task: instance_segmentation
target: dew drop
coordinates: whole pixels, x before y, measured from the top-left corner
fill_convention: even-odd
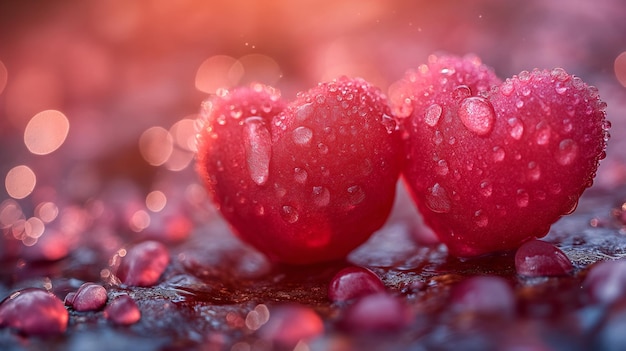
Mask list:
[[[501,84],[500,89],[500,90],[504,96],[510,96],[512,93],[514,89],[514,87],[511,80],[509,79],[508,79],[503,83]]]
[[[312,190],[312,196],[313,202],[316,206],[321,207],[327,206],[330,202],[330,193],[328,189],[324,187],[320,186],[314,186]]]
[[[485,197],[489,197],[491,196],[493,192],[493,188],[491,182],[490,182],[486,180],[480,183],[480,191],[481,195]]]
[[[528,178],[532,181],[536,181],[540,179],[541,175],[541,171],[539,166],[538,166],[536,162],[532,161],[528,163],[528,174],[527,172]]]
[[[531,88],[528,86],[523,86],[521,89],[521,94],[524,96],[529,96],[531,92]]]
[[[451,202],[444,188],[437,183],[432,186],[434,187],[428,189],[428,193],[426,195],[426,204],[430,210],[436,213],[446,213],[450,212],[451,208]]]
[[[272,104],[269,102],[264,102],[261,106],[262,111],[265,113],[270,113],[272,110]]]
[[[529,72],[525,70],[521,72],[520,72],[518,76],[519,80],[522,81],[529,81],[530,79],[530,72]]]
[[[555,86],[555,91],[560,95],[564,95],[567,91],[568,89],[566,85],[560,82],[557,82]]]
[[[432,104],[426,109],[425,114],[425,118],[424,120],[426,124],[432,127],[436,126],[438,123],[442,114],[443,109],[441,105],[437,104]]]
[[[304,169],[297,167],[294,170],[294,180],[299,183],[303,185],[306,181],[308,177],[308,173]]]
[[[438,175],[445,176],[449,173],[449,170],[447,162],[444,160],[439,160],[437,163],[438,166],[436,171]]]
[[[307,127],[301,126],[302,127],[295,128],[292,133],[292,137],[294,142],[298,145],[302,146],[306,146],[309,145],[313,136],[313,131]]]
[[[255,204],[254,209],[255,214],[258,216],[264,216],[265,214],[265,209],[263,205],[259,204]]]
[[[524,106],[524,104],[523,100],[518,100],[515,105],[516,105],[517,108],[520,109]]]
[[[261,185],[265,184],[269,176],[269,166],[271,155],[271,136],[269,131],[265,126],[263,120],[259,117],[248,117],[244,123],[244,146],[248,170],[252,179],[256,184]]]
[[[323,143],[319,143],[318,146],[318,150],[320,153],[321,154],[327,154],[329,150],[327,145],[326,145]]]
[[[443,141],[443,137],[442,133],[438,130],[436,130],[434,135],[433,138],[433,142],[438,145],[442,143]]]
[[[321,94],[318,94],[315,98],[316,102],[319,104],[323,104],[325,101],[325,96]]]
[[[455,87],[453,91],[453,98],[458,101],[460,101],[471,96],[471,88],[466,85],[460,85],[456,87]]]
[[[518,207],[523,208],[527,207],[529,203],[529,196],[528,192],[520,188],[517,192],[516,202],[518,206]]]
[[[347,191],[349,195],[349,202],[353,205],[357,205],[364,201],[366,196],[366,195],[363,189],[358,185],[355,185],[348,187]]]
[[[570,139],[563,139],[559,144],[559,148],[556,155],[558,163],[564,166],[572,164],[575,160],[578,154],[578,146],[574,140]]]
[[[280,215],[281,214],[282,219],[291,224],[292,224],[298,221],[299,217],[299,215],[297,211],[294,207],[287,205],[285,205],[281,207]]]
[[[485,99],[481,97],[471,97],[462,101],[459,108],[458,114],[462,122],[467,129],[479,135],[483,136],[489,134],[493,128],[495,120],[495,112],[493,106]]]
[[[493,158],[494,162],[500,162],[504,160],[506,154],[503,148],[498,146],[496,146],[492,149],[493,153]]]
[[[475,217],[474,219],[477,226],[481,228],[483,228],[487,226],[489,222],[489,221],[488,217],[484,214],[482,210],[477,210],[474,215]]]
[[[235,119],[238,119],[242,117],[243,113],[242,109],[240,107],[233,105],[231,105],[231,107],[230,116]]]
[[[394,118],[386,114],[384,114],[383,113],[381,122],[385,128],[388,134],[392,133],[396,130],[398,126]]]
[[[543,121],[540,121],[536,126],[536,143],[539,145],[544,145],[548,144],[551,136],[551,128],[547,122]]]
[[[522,123],[519,119],[512,117],[514,118],[509,118],[507,122],[510,128],[509,131],[510,136],[517,140],[521,139],[524,132],[524,127]]]
[[[296,120],[301,122],[305,120],[312,114],[313,108],[313,103],[309,102],[301,105],[295,110],[295,114]]]

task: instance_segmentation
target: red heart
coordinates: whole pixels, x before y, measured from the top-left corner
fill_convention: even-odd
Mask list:
[[[274,89],[260,85],[238,89],[214,98],[205,104],[204,119],[198,139],[198,170],[221,213],[239,236],[274,260],[290,263],[309,263],[341,258],[364,241],[385,222],[392,206],[396,184],[403,162],[401,137],[384,96],[377,90],[361,79],[342,78],[332,82],[321,84],[307,92],[298,94],[297,99],[287,106]]]
[[[392,99],[396,111],[403,117],[408,136],[408,162],[403,174],[414,199],[426,221],[448,247],[450,253],[459,256],[473,256],[517,247],[529,239],[543,237],[558,218],[573,211],[582,192],[592,184],[599,160],[603,158],[610,125],[605,118],[605,105],[598,97],[597,90],[561,69],[525,71],[502,83],[491,70],[474,57],[432,57],[428,64],[408,73],[403,80],[395,84]]]

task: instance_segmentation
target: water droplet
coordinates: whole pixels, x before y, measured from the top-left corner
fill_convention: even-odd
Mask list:
[[[244,128],[244,146],[248,170],[252,179],[256,184],[261,185],[265,184],[269,176],[269,166],[271,155],[271,136],[269,131],[265,126],[263,120],[259,117],[250,117],[245,119]]]
[[[518,100],[516,103],[516,107],[519,109],[520,109],[524,106],[524,102],[522,100]]]
[[[230,106],[231,111],[230,112],[230,116],[235,119],[238,119],[242,117],[243,113],[241,107],[233,105]]]
[[[529,196],[528,192],[520,188],[517,192],[516,202],[518,206],[518,207],[523,208],[528,206],[529,202]]]
[[[539,180],[541,176],[541,172],[540,168],[537,164],[536,162],[532,161],[528,163],[528,173],[527,173],[529,180],[534,181],[535,181]]]
[[[493,192],[493,188],[491,182],[490,182],[486,180],[480,183],[480,193],[485,197],[489,197],[491,196]]]
[[[449,170],[447,162],[444,160],[439,160],[437,163],[438,166],[436,171],[438,175],[444,176],[448,174]]]
[[[313,103],[305,103],[300,106],[295,110],[295,114],[296,120],[301,122],[305,120],[312,114],[313,108]]]
[[[446,213],[450,212],[451,208],[451,202],[447,194],[445,189],[437,183],[433,185],[433,187],[428,189],[428,193],[426,195],[426,204],[430,210],[436,213]]]
[[[569,76],[563,68],[557,68],[559,67],[552,69],[551,74],[552,77],[560,81],[565,81],[569,79]]]
[[[458,114],[462,122],[467,129],[479,135],[483,136],[489,134],[493,128],[495,120],[495,112],[493,107],[489,101],[481,97],[471,97],[462,101],[459,108]]]
[[[450,76],[454,74],[456,72],[454,67],[445,67],[440,70],[441,75]]]
[[[437,104],[432,104],[427,108],[425,112],[425,116],[424,120],[426,124],[432,127],[436,126],[438,123],[442,114],[443,110],[441,105]]]
[[[564,214],[567,215],[571,214],[577,209],[578,205],[578,197],[571,195],[568,200],[569,204],[568,208],[565,212]]]
[[[568,89],[566,85],[560,82],[557,82],[555,86],[555,90],[558,94],[562,95],[566,93]]]
[[[216,117],[216,121],[218,125],[222,125],[222,126],[226,124],[226,116],[222,114],[220,114],[220,115]]]
[[[292,133],[292,137],[294,142],[298,145],[302,146],[306,146],[309,145],[313,136],[313,131],[307,127],[301,126],[302,127],[295,128]]]
[[[433,142],[438,145],[442,143],[443,142],[443,138],[442,133],[438,130],[436,130],[434,135],[433,138]]]
[[[347,191],[349,194],[349,201],[352,205],[356,205],[364,201],[366,195],[362,188],[358,185],[354,185],[349,187],[348,187]]]
[[[323,143],[319,143],[318,146],[318,150],[320,153],[321,154],[327,154],[329,150],[327,145],[326,145]]]
[[[512,93],[514,89],[514,87],[511,80],[509,79],[508,79],[500,85],[500,90],[504,96],[510,96]]]
[[[362,171],[364,175],[370,175],[373,171],[373,165],[371,160],[366,158],[364,160],[362,164]]]
[[[543,121],[540,121],[536,126],[536,143],[539,145],[545,145],[549,143],[551,135],[551,128],[547,122]]]
[[[494,146],[492,150],[493,152],[493,158],[494,162],[500,162],[504,160],[506,154],[503,148],[498,146]]]
[[[330,202],[330,193],[328,189],[324,187],[320,186],[314,186],[312,190],[312,195],[313,203],[317,206],[322,207],[327,206]]]
[[[479,210],[474,213],[475,218],[475,222],[478,227],[483,228],[487,226],[489,222],[489,221],[488,217],[484,214],[482,210]]]
[[[281,214],[282,219],[291,224],[292,224],[298,221],[299,217],[299,215],[297,211],[294,207],[287,205],[285,205],[281,207],[280,215]]]
[[[507,123],[510,125],[509,133],[514,139],[519,140],[520,140],[524,132],[524,126],[520,120],[518,119],[513,117],[513,118],[508,119]]]
[[[531,73],[525,70],[521,72],[520,72],[518,76],[519,80],[522,81],[526,81],[530,80],[531,75],[529,74]]]
[[[531,92],[531,88],[528,86],[526,85],[521,88],[521,94],[524,96],[529,96]]]
[[[557,162],[563,166],[572,164],[576,158],[578,154],[578,146],[574,140],[570,139],[563,139],[559,144],[559,148],[556,154]]]
[[[384,114],[383,113],[381,122],[386,129],[387,133],[390,134],[394,132],[397,128],[398,126],[394,118],[386,114]]]
[[[315,99],[318,104],[323,104],[325,101],[325,96],[321,94],[318,94]]]
[[[294,177],[295,181],[301,184],[304,184],[306,181],[308,177],[308,173],[304,169],[297,167],[294,170]]]
[[[453,98],[458,101],[460,101],[471,96],[471,88],[466,85],[460,85],[456,87],[455,87],[453,91]]]

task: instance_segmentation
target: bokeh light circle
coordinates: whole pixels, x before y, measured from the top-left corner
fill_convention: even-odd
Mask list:
[[[56,110],[45,110],[33,116],[26,126],[24,133],[24,142],[31,153],[38,155],[45,155],[54,152],[63,144],[67,137],[70,125],[68,118],[61,112]]]
[[[14,199],[22,199],[31,194],[35,187],[36,183],[36,176],[32,169],[25,165],[20,165],[10,169],[5,178],[5,185],[7,193]]]

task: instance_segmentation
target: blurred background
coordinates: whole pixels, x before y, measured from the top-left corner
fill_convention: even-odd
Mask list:
[[[91,1],[0,1],[0,207],[0,221],[5,239],[11,236],[29,247],[46,238],[46,227],[63,226],[65,237],[81,231],[81,220],[102,216],[104,203],[117,208],[132,231],[139,232],[149,227],[154,214],[165,210],[173,202],[202,202],[204,195],[193,170],[194,124],[201,102],[217,90],[256,81],[276,86],[287,99],[321,81],[342,75],[361,76],[385,90],[407,70],[425,62],[429,53],[476,54],[503,78],[527,69],[562,67],[600,89],[600,96],[608,103],[607,114],[613,125],[610,144],[596,181],[596,187],[612,188],[626,183],[626,68],[626,6],[622,0],[483,1],[274,0],[270,1],[192,0],[164,1],[95,0]]]

